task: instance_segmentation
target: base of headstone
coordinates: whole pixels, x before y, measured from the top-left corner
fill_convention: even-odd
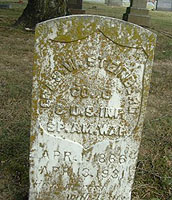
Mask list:
[[[136,24],[137,24],[141,26],[148,27],[150,26],[150,21],[149,10],[142,8],[138,8],[128,7],[126,12],[123,16],[123,20]]]
[[[85,14],[85,10],[79,9],[70,9],[71,14]]]
[[[11,9],[12,7],[12,5],[8,4],[0,4],[0,9]]]

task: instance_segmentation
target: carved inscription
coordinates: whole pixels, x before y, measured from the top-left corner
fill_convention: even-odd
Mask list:
[[[77,123],[67,124],[67,128],[65,128],[65,125],[61,122],[52,123],[54,122],[48,122],[47,127],[47,131],[50,132],[59,133],[62,131],[66,132],[67,133],[87,134],[93,135],[110,136],[118,136],[120,137],[125,136],[126,130],[128,129],[125,129],[122,127],[115,126],[107,124],[99,125],[96,126],[92,124],[85,123],[81,124],[81,125]]]
[[[92,106],[88,106],[85,108],[74,105],[75,106],[70,106],[69,108],[62,104],[62,102],[61,102],[56,105],[55,113],[58,115],[62,115],[68,113],[72,116],[76,116],[81,117],[83,116],[88,117],[93,117],[108,118],[115,119],[119,118],[120,113],[122,113],[122,109],[121,108],[105,107],[101,107],[97,109]]]

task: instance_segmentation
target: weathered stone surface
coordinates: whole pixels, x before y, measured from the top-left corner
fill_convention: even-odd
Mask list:
[[[146,8],[147,2],[147,0],[132,0],[132,6],[136,8]]]
[[[172,1],[170,0],[158,0],[157,9],[158,10],[171,11],[172,11]]]
[[[82,0],[69,0],[68,3],[69,8],[76,9],[82,9]]]
[[[71,14],[85,14],[85,10],[82,9],[82,0],[70,0],[72,1],[68,1],[68,5],[69,11]]]
[[[153,52],[156,38],[153,33],[138,26],[131,24],[112,18],[97,16],[82,15],[80,16],[73,16],[55,19],[39,24],[36,29],[35,62],[34,67],[31,140],[30,171],[30,200],[113,200],[129,200],[131,195],[131,187],[133,183],[136,162],[141,136],[142,127],[149,87],[149,82],[154,53]]]
[[[147,7],[147,0],[133,0],[132,3],[132,5],[126,9],[126,13],[123,15],[123,19],[126,21],[131,22],[137,24],[141,26],[148,27],[150,26],[150,21],[149,10],[145,7]]]

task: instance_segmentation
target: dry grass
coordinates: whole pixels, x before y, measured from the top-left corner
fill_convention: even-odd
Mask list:
[[[171,72],[172,65],[172,61],[156,61],[154,65],[152,77],[150,93],[145,121],[143,131],[143,136],[137,166],[135,182],[133,192],[133,199],[138,200],[142,199],[149,200],[147,199],[162,200],[172,200],[172,117],[171,113],[172,107],[172,98],[171,94],[172,88],[172,70]]]
[[[26,4],[26,0],[24,5],[20,5],[13,3],[13,10],[4,10],[0,9],[0,75],[0,162],[0,200],[22,200],[27,199],[28,189],[28,172],[29,166],[28,162],[29,146],[30,116],[30,109],[32,81],[33,48],[34,42],[34,34],[26,32],[21,29],[15,29],[12,25],[21,13]],[[137,167],[136,176],[133,192],[133,200],[172,200],[172,117],[171,113],[172,109],[172,39],[168,36],[172,36],[172,13],[166,12],[152,12],[152,29],[158,34],[158,38],[152,77],[150,93],[147,112],[143,131],[143,135]],[[88,13],[101,14],[121,18],[125,10],[124,8],[112,7],[103,6],[99,4],[84,3],[84,7]]]

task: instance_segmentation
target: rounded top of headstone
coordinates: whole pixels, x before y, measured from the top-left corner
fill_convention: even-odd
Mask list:
[[[150,31],[140,26],[118,19],[104,16],[92,15],[70,15],[72,16],[61,17],[45,21],[38,24],[36,28],[36,38],[40,37],[49,40],[54,40],[60,42],[65,42],[63,43],[78,41],[90,36],[96,32],[100,32],[102,34],[110,40],[115,43],[115,42],[122,46],[135,47],[144,49],[145,53],[148,55],[151,50],[154,46],[149,44],[155,44],[156,40],[156,35]]]
[[[126,24],[133,27],[137,27],[139,29],[143,29],[145,31],[153,33],[147,29],[144,28],[136,24],[129,22],[119,19],[111,17],[104,16],[98,15],[93,15],[81,14],[79,15],[73,15],[60,17],[51,19],[41,22],[37,24],[37,28],[40,25],[45,25],[60,21],[72,20],[76,20],[77,19],[81,20],[83,19],[87,21],[88,20],[95,20],[97,22],[99,21],[100,22],[105,20],[111,22],[112,24],[119,23],[117,24],[122,24],[126,25]]]

